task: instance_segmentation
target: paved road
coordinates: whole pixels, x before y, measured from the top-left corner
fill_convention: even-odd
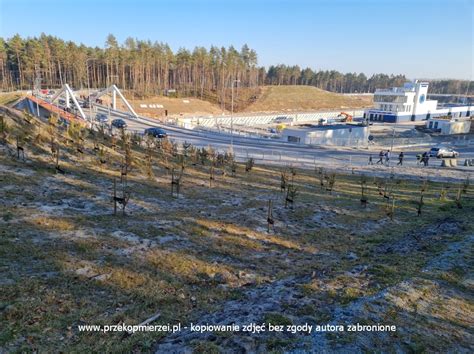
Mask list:
[[[372,154],[374,163],[378,160],[378,151],[374,147],[368,148],[315,147],[266,139],[247,138],[234,136],[233,143],[233,150],[238,160],[242,160],[252,157],[258,160],[281,165],[320,166],[339,168],[367,168],[367,161]],[[126,113],[116,110],[110,110],[111,119],[120,118],[124,119],[128,125],[128,130],[140,132],[149,127],[162,127],[167,131],[170,139],[180,142],[186,141],[198,147],[205,147],[210,146],[222,152],[230,150],[231,144],[231,135],[204,132],[197,130],[190,130],[174,126],[161,124],[152,118],[143,117],[135,118]],[[423,147],[403,148],[405,156],[404,165],[413,170],[410,174],[415,174],[424,169],[417,164],[416,155],[430,147]],[[474,146],[470,147],[462,147],[455,149],[461,152],[459,162],[463,162],[465,158],[474,159]],[[429,170],[436,174],[441,161],[433,158],[429,160],[432,166]],[[390,166],[396,165],[399,150],[395,147]],[[98,112],[109,114],[109,109],[103,106],[96,106]],[[456,169],[461,172],[469,172],[473,168],[460,168]],[[375,167],[384,169],[379,165]],[[426,174],[426,169],[421,173]]]
[[[233,149],[236,155],[241,158],[251,157],[278,162],[287,163],[297,162],[346,165],[363,166],[367,164],[370,155],[372,155],[375,163],[378,158],[378,150],[365,148],[315,147],[265,139],[234,137],[233,142]],[[229,135],[195,131],[168,125],[160,124],[151,118],[142,117],[138,119],[132,118],[122,112],[112,111],[114,117],[120,117],[127,121],[129,130],[141,132],[148,127],[157,126],[163,127],[168,133],[171,139],[181,142],[186,141],[200,147],[211,145],[220,151],[227,151],[231,145],[231,139]],[[413,147],[403,149],[405,156],[405,164],[412,166],[419,166],[415,156],[429,147]],[[474,146],[456,148],[460,153],[462,162],[467,158],[474,158]],[[392,158],[392,164],[396,162],[400,150],[395,148]],[[432,165],[440,165],[440,159],[431,159]],[[107,113],[107,108],[98,108],[102,112]]]

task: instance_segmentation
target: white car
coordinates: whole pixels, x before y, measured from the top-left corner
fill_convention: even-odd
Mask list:
[[[429,152],[429,157],[444,158],[456,158],[459,156],[459,152],[456,151],[450,148],[442,147],[434,147],[436,148],[432,148]]]

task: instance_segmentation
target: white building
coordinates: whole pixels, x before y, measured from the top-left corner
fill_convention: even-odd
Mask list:
[[[449,105],[451,106],[438,107],[438,100],[427,100],[428,88],[429,84],[426,82],[420,82],[416,81],[407,83],[402,87],[396,87],[389,89],[377,89],[374,95],[374,108],[369,109],[364,111],[364,118],[368,118],[371,121],[379,121],[395,123],[401,122],[426,120],[432,117],[446,116],[459,117],[469,117],[473,107],[467,105],[463,106]]]
[[[311,145],[323,145],[354,146],[367,143],[369,134],[368,127],[359,125],[345,124],[337,124],[335,125],[325,125],[321,126],[317,125],[302,125],[284,129],[282,133],[282,136],[285,141]]]
[[[465,117],[461,118],[454,118],[447,116],[445,117],[431,118],[426,121],[426,126],[427,128],[440,133],[448,135],[449,134],[466,134],[470,132],[471,122],[470,118]]]

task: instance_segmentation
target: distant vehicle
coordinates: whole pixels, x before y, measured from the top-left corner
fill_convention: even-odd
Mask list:
[[[101,123],[108,123],[108,116],[106,114],[102,113],[98,113],[96,116],[96,120]]]
[[[90,105],[88,100],[84,100],[82,104],[82,107],[85,108],[90,108]]]
[[[70,123],[69,121],[61,117],[58,120],[58,124],[65,127],[68,127]]]
[[[459,152],[456,151],[450,148],[444,147],[434,147],[436,148],[432,148],[429,152],[429,157],[444,158],[455,158],[459,156]]]
[[[340,118],[338,117],[343,117],[341,121],[344,122],[352,122],[353,120],[353,116],[345,112],[342,112],[336,117]]]
[[[163,138],[167,137],[167,133],[162,129],[160,128],[154,127],[152,128],[148,128],[144,130],[145,135],[152,136],[158,138]]]
[[[292,118],[285,116],[278,116],[280,117],[276,117],[273,121],[273,123],[289,123],[293,122],[293,118],[291,117]]]
[[[113,127],[118,128],[125,128],[127,127],[127,123],[122,119],[118,118],[119,119],[114,119],[111,124]]]
[[[329,122],[328,118],[320,118],[318,121],[318,125],[327,125]]]

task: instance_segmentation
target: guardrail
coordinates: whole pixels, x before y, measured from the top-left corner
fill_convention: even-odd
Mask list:
[[[73,121],[82,124],[87,124],[87,122],[75,115],[71,113],[67,112],[48,102],[37,97],[30,95],[29,95],[25,98],[29,101],[36,103],[45,109],[46,109],[51,112],[59,114],[60,117],[65,119],[69,121]]]

